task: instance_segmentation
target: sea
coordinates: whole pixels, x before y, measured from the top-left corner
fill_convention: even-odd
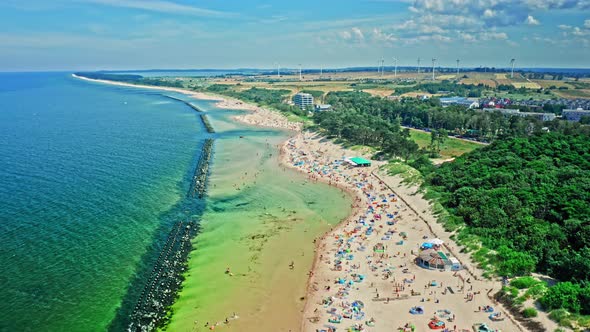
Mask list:
[[[288,137],[288,133],[238,124],[232,119],[239,111],[218,109],[211,100],[189,100],[208,113],[217,134],[207,133],[196,112],[186,105],[166,97],[189,98],[181,94],[88,82],[73,78],[70,73],[0,73],[0,267],[0,331],[122,331],[145,280],[172,226],[180,220],[198,221],[203,227],[194,240],[195,250],[189,261],[192,277],[188,275],[171,323],[189,327],[195,316],[207,317],[230,309],[215,306],[218,289],[203,276],[221,274],[227,263],[214,257],[232,254],[229,261],[237,267],[249,258],[243,269],[272,271],[275,262],[256,261],[259,254],[272,249],[273,237],[282,241],[281,247],[308,253],[309,265],[313,256],[312,238],[349,214],[350,199],[333,187],[309,183],[304,176],[279,167],[277,145]],[[210,194],[203,200],[188,199],[187,194],[202,145],[207,137],[216,139],[209,186]],[[265,297],[265,278],[256,277],[257,289],[246,298],[255,304]],[[253,246],[250,235],[254,233],[266,238]],[[223,285],[227,300],[237,296],[227,285]],[[186,298],[199,302],[199,308],[182,305]],[[294,280],[302,290],[306,280]],[[289,220],[290,224],[283,227],[281,222]]]

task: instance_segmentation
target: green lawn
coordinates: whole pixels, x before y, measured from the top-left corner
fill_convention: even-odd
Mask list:
[[[467,141],[449,137],[445,141],[441,146],[441,157],[446,159],[449,158],[456,157],[482,146],[482,144]],[[431,138],[431,134],[429,133],[417,130],[411,129],[410,131],[411,137],[419,146],[421,148],[428,148],[430,144]]]

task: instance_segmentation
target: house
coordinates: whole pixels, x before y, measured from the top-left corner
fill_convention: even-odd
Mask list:
[[[332,109],[332,106],[328,104],[318,104],[320,105],[315,105],[315,111],[318,112],[328,111]]]
[[[476,98],[454,97],[449,97],[445,98],[440,98],[440,102],[443,107],[446,107],[452,105],[459,105],[464,106],[470,108],[479,108],[479,103],[477,99]]]
[[[562,116],[565,120],[569,121],[578,122],[580,121],[582,117],[590,117],[590,110],[585,110],[581,108],[576,108],[578,109],[564,109],[562,112]]]

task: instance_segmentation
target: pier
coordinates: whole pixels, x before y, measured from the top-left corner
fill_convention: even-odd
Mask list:
[[[201,114],[200,117],[202,122],[208,133],[215,133],[215,131],[210,122],[206,114]]]
[[[193,249],[191,241],[197,233],[199,227],[197,222],[180,221],[174,224],[147,279],[130,317],[127,331],[147,332],[156,330],[166,324],[170,317],[169,313],[170,307],[174,302],[181,287],[187,267],[188,255]],[[212,154],[214,139],[207,139],[203,145],[187,197],[200,199],[205,196],[209,166]]]
[[[190,188],[187,197],[198,197],[199,199],[203,198],[206,190],[206,186],[208,174],[210,159],[212,155],[212,151],[214,140],[212,139],[207,139],[204,144],[202,148],[200,158],[195,169]]]
[[[204,112],[195,105],[189,102],[179,98],[173,96],[167,95],[162,95],[165,97],[173,100],[178,101],[190,107],[194,110],[199,113],[203,113]],[[201,121],[206,129],[208,133],[215,133],[215,131],[208,118],[206,114],[200,114],[200,117]]]
[[[170,232],[168,237],[152,270],[131,315],[127,331],[152,331],[161,326],[167,321],[169,308],[173,303],[184,279],[183,275],[187,268],[187,264],[188,256],[192,249],[191,239],[195,236],[198,230],[198,225],[194,222],[185,222],[181,221],[176,223]]]
[[[189,102],[179,98],[167,95],[163,95],[163,96],[173,100],[181,102],[190,107],[197,112],[201,113],[204,112],[195,105]]]

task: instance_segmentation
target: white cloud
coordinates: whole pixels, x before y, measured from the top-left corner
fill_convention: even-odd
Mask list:
[[[590,30],[582,29],[578,27],[574,27],[572,31],[572,34],[575,36],[586,36],[590,35]]]
[[[411,10],[416,13],[424,15],[442,15],[461,16],[467,18],[481,18],[483,25],[487,27],[495,27],[517,25],[524,23],[533,25],[537,25],[538,21],[531,14],[536,11],[560,9],[577,9],[582,10],[590,8],[590,0],[410,0],[411,4]]]
[[[189,15],[193,16],[220,17],[235,16],[235,14],[196,7],[163,0],[76,0],[79,2],[90,3],[109,6],[117,7],[130,8],[149,11],[165,13]]]
[[[506,33],[502,32],[483,32],[479,34],[479,39],[482,40],[486,41],[493,40],[508,40],[508,36]]]
[[[525,21],[526,24],[531,25],[540,25],[540,22],[531,15],[528,15]]]
[[[341,38],[345,40],[349,40],[352,39],[352,35],[350,31],[341,31],[340,34]]]
[[[364,36],[363,32],[357,27],[353,27],[352,30],[353,35],[359,40],[363,41],[365,37]]]
[[[588,19],[584,21],[584,27],[590,29],[590,19]]]
[[[372,32],[372,39],[378,42],[392,42],[397,41],[397,39],[393,34],[385,33],[380,29],[376,28],[374,28]]]
[[[338,32],[339,37],[343,40],[350,43],[360,43],[364,42],[365,38],[365,36],[361,29],[357,27],[353,27],[353,28],[346,30],[345,30]]]
[[[558,28],[562,30],[568,30],[572,28],[572,26],[568,25],[560,24],[562,25],[558,25]]]
[[[463,40],[467,42],[473,42],[477,41],[476,37],[473,35],[468,33],[460,32],[459,33],[459,37]]]
[[[496,16],[496,12],[490,9],[486,9],[483,14],[483,17],[486,18],[491,18]]]

